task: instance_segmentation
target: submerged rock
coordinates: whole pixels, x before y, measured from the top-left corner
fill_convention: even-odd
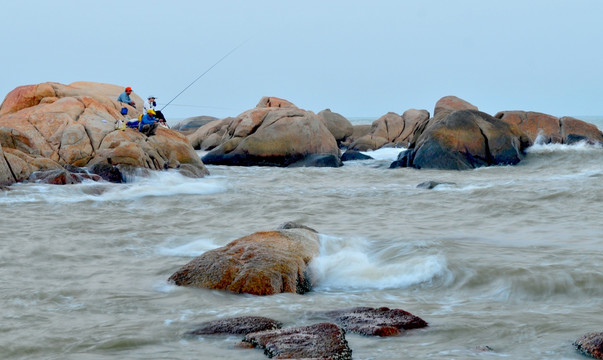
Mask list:
[[[315,325],[251,333],[245,336],[243,342],[249,343],[256,347],[264,350],[265,355],[279,359],[322,359],[345,360],[352,360],[352,351],[349,347],[345,335],[345,331],[337,325],[329,323],[320,323]]]
[[[579,351],[588,356],[592,357],[596,359],[603,359],[603,332],[591,332],[593,333],[588,333],[582,336],[575,341],[574,345],[577,349]]]
[[[319,236],[314,230],[294,224],[289,223],[288,228],[282,228],[277,230],[258,232],[235,240],[222,247],[207,252],[194,259],[174,273],[168,280],[177,285],[226,290],[238,293],[247,293],[257,295],[268,295],[287,292],[303,294],[313,288],[313,280],[307,264],[319,253]]]
[[[370,156],[364,154],[359,151],[349,149],[345,151],[341,157],[341,161],[346,162],[344,161],[365,160],[374,159]]]
[[[283,326],[281,323],[275,320],[269,318],[257,316],[244,316],[242,317],[237,317],[212,321],[201,324],[198,328],[186,334],[189,335],[245,335],[254,332],[279,329]]]
[[[453,185],[455,183],[447,182],[427,181],[426,181],[417,185],[416,188],[431,189],[432,189],[439,185],[445,184],[449,185]]]
[[[324,314],[340,325],[344,327],[345,330],[365,335],[384,336],[391,336],[399,334],[401,330],[407,330],[427,327],[428,323],[422,319],[410,313],[400,309],[390,309],[386,307],[377,308],[365,307],[358,307],[349,309],[330,311]]]

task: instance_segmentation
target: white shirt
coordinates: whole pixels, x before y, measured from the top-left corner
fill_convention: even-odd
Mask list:
[[[150,100],[147,100],[144,104],[143,109],[145,114],[147,113],[149,109],[151,109],[155,110],[155,104],[154,106],[151,102],[150,104]]]

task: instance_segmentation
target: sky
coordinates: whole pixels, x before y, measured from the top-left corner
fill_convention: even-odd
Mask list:
[[[432,114],[436,102],[443,96],[456,95],[490,114],[505,110],[537,111],[557,116],[603,116],[603,0],[420,0],[321,1],[255,0],[233,1],[179,0],[165,1],[1,0],[3,17],[0,23],[0,99],[18,86],[50,81],[67,84],[77,81],[90,81],[131,87],[142,99],[154,94],[167,119],[206,115],[220,118],[237,115],[255,106],[263,96],[276,96],[290,101],[300,108],[317,112],[328,108],[349,118],[377,118],[389,112],[401,114],[408,109],[426,109]]]

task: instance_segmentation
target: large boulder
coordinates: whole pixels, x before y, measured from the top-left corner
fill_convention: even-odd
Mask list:
[[[317,115],[312,112],[300,109],[285,100],[265,96],[255,108],[247,111],[238,116],[222,123],[225,130],[221,139],[221,143],[202,158],[204,164],[251,166],[255,165],[264,166],[276,166],[285,167],[300,161],[308,157],[318,155],[339,158],[339,150],[335,139],[325,124]],[[205,131],[204,126],[197,131]],[[335,166],[341,166],[340,162]]]
[[[170,128],[173,130],[179,131],[185,134],[190,134],[194,132],[199,128],[213,121],[218,120],[218,118],[210,116],[198,116],[194,117],[190,117],[183,120],[179,122]]]
[[[340,143],[353,134],[353,126],[350,121],[343,116],[337,113],[332,112],[330,109],[325,109],[317,114],[325,123],[330,132],[332,133],[338,143]]]
[[[396,147],[407,147],[417,127],[422,123],[429,119],[429,112],[426,110],[408,109],[401,116],[393,112],[389,112],[373,122],[369,133],[358,138],[349,145],[349,149],[360,151],[375,150],[385,146]]]
[[[400,154],[398,158],[390,167],[408,167],[459,170],[470,169],[482,166],[516,164],[523,158],[526,148],[532,144],[528,136],[516,126],[495,118],[485,113],[475,110],[458,110],[454,111],[442,111],[418,128],[408,150]]]
[[[434,118],[438,114],[443,111],[468,110],[478,110],[478,107],[466,101],[455,96],[444,96],[436,102],[434,109]]]
[[[312,289],[314,282],[308,267],[309,262],[319,253],[319,238],[317,233],[312,229],[292,223],[287,223],[276,230],[257,232],[235,240],[220,248],[209,251],[192,260],[177,271],[168,280],[176,285],[225,290],[237,293],[247,293],[257,295],[268,295],[286,292],[302,294]]]
[[[530,137],[533,142],[538,143],[554,143],[571,144],[580,141],[586,141],[592,143],[603,143],[603,133],[594,125],[572,117],[566,117],[558,118],[554,116],[537,112],[515,111],[500,111],[494,117],[509,123],[516,125]]]
[[[184,163],[200,169],[196,174],[208,174],[207,170],[184,135],[162,128],[157,131],[157,135],[149,138],[133,129],[116,130],[116,124],[137,117],[141,110],[126,105],[130,112],[125,116],[119,111],[124,105],[116,101],[117,97],[123,90],[121,86],[86,82],[77,82],[69,85],[54,83],[47,83],[19,87],[8,94],[0,108],[0,144],[6,150],[10,149],[11,156],[5,160],[20,170],[19,181],[28,178],[32,172],[71,165],[78,167],[86,167],[101,163],[112,165],[126,165],[153,169],[180,168]],[[142,100],[135,95],[131,95],[136,103],[142,104]]]
[[[243,341],[263,350],[266,355],[271,358],[282,359],[323,359],[352,360],[352,351],[349,347],[345,335],[345,331],[336,325],[331,323],[320,323],[313,325],[298,327],[257,332],[251,333],[246,335]]]

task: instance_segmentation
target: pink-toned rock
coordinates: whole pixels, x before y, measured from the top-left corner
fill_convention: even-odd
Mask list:
[[[261,348],[268,357],[278,359],[305,359],[352,360],[352,351],[349,347],[345,335],[345,331],[336,325],[329,323],[320,323],[315,325],[251,333],[245,336],[243,342],[250,343],[257,348]]]
[[[69,85],[49,83],[19,87],[8,94],[0,108],[0,145],[6,149],[18,150],[6,161],[14,161],[15,168],[19,169],[18,179],[24,178],[26,174],[41,170],[50,162],[63,166],[70,165],[84,167],[102,163],[113,165],[135,166],[158,170],[170,168],[181,169],[183,165],[187,165],[187,174],[197,176],[205,176],[208,172],[204,165],[188,142],[187,138],[181,134],[162,128],[154,136],[149,138],[135,130],[129,129],[124,131],[116,130],[116,122],[128,120],[119,112],[123,105],[116,100],[118,95],[123,91],[123,87],[115,85],[86,82],[77,82]],[[136,117],[141,110],[128,106],[129,110],[128,116]],[[142,101],[137,95],[131,95],[138,104],[142,105]]]
[[[296,106],[287,100],[276,97],[269,97],[265,96],[267,97],[262,97],[256,106],[258,108],[269,108],[274,107],[278,108],[285,107],[291,107],[296,108]]]
[[[594,125],[572,117],[563,117],[559,119],[561,126],[561,135],[565,144],[572,144],[581,141],[585,141],[591,143],[598,143],[603,144],[603,133]]]
[[[579,338],[574,342],[574,346],[581,352],[587,356],[597,359],[603,359],[603,332],[592,332],[584,335]]]
[[[0,186],[5,186],[10,185],[16,182],[17,181],[10,168],[5,158],[5,154],[2,148],[2,146],[0,146]]]
[[[235,240],[220,248],[209,251],[194,259],[174,273],[168,280],[179,286],[188,286],[212,289],[226,290],[237,293],[247,293],[257,295],[268,295],[286,292],[298,293],[302,294],[310,290],[314,284],[307,264],[319,253],[319,240],[318,235],[314,230],[298,225],[283,225],[279,230],[258,232]]]
[[[477,110],[479,108],[466,101],[455,96],[446,96],[439,99],[436,103],[434,110],[434,117],[442,111],[467,110]]]
[[[402,115],[403,125],[403,129],[400,135],[391,141],[396,145],[400,145],[406,147],[409,145],[415,132],[420,125],[426,122],[430,117],[430,113],[426,110],[410,109],[405,111]]]
[[[562,138],[559,118],[546,114],[537,112],[515,111],[502,111],[497,113],[494,117],[515,125],[527,134],[533,142],[554,143],[562,143]]]
[[[370,133],[355,140],[349,147],[349,149],[360,151],[375,150],[393,142],[392,141],[400,136],[404,128],[404,122],[401,116],[393,112],[389,112],[372,123]]]
[[[330,132],[332,133],[338,143],[344,140],[353,134],[353,126],[350,121],[340,114],[332,112],[329,108],[321,111],[317,114],[325,123]]]

